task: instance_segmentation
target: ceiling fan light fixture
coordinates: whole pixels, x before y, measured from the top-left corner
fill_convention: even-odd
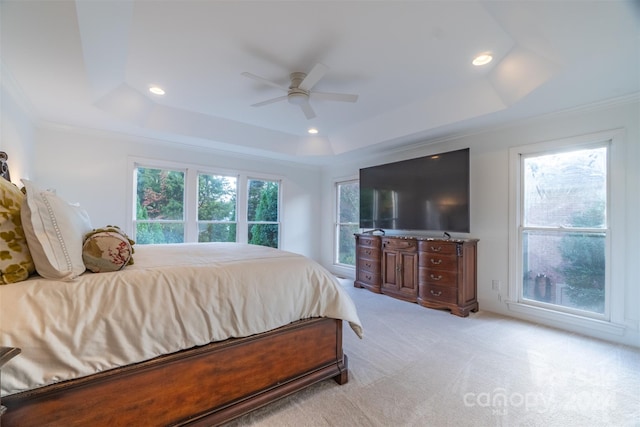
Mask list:
[[[300,92],[290,92],[288,96],[288,101],[290,104],[297,105],[302,105],[307,103],[308,101],[308,95],[304,93]]]

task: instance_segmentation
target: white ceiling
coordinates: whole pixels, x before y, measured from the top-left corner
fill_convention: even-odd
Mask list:
[[[1,61],[3,82],[9,81],[26,99],[37,122],[116,131],[122,133],[314,164],[332,162],[335,158],[482,128],[640,92],[640,2],[630,1],[163,1],[1,1]],[[308,121],[298,107],[284,101],[257,108],[250,105],[285,94],[278,89],[240,75],[247,71],[288,87],[290,72],[308,72],[319,62],[331,68],[313,89],[320,91],[359,94],[357,104],[310,99],[317,117]],[[495,58],[488,66],[472,67],[472,57],[488,50]],[[167,94],[160,98],[147,92],[152,83],[162,86]],[[321,131],[316,137],[306,134],[311,125]]]

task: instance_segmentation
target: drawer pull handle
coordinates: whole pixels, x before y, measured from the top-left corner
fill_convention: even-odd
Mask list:
[[[365,275],[366,279],[370,281],[372,278],[370,275]]]
[[[437,297],[441,295],[442,293],[442,291],[435,292],[432,290],[430,290],[430,292],[432,295]]]
[[[442,278],[442,276],[441,275],[435,276],[434,274],[430,274],[430,278],[433,280],[441,280]]]
[[[365,250],[365,252],[367,255],[371,255],[371,250]]]
[[[440,252],[442,249],[442,247],[440,246],[437,247],[431,246],[431,250],[435,252]]]
[[[367,268],[371,268],[371,263],[367,262],[366,261],[365,265]]]
[[[434,259],[430,259],[431,263],[435,265],[438,265],[442,263],[442,259],[437,259],[439,260]]]

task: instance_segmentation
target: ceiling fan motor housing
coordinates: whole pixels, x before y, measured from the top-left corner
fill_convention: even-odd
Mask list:
[[[309,91],[299,88],[299,86],[302,82],[306,76],[306,73],[299,72],[295,72],[290,74],[290,78],[291,84],[289,87],[288,96],[288,103],[296,105],[301,105],[307,103],[309,99]]]

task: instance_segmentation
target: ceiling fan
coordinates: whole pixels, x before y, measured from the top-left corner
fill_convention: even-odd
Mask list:
[[[261,77],[248,72],[243,72],[242,75],[277,88],[286,92],[286,95],[281,96],[257,103],[251,106],[258,107],[281,101],[286,100],[291,104],[299,106],[307,119],[311,119],[317,116],[309,103],[310,98],[344,102],[356,102],[359,95],[338,93],[332,93],[313,91],[312,89],[324,75],[328,72],[329,67],[318,62],[308,74],[301,72],[294,72],[290,74],[290,86],[286,87]]]

